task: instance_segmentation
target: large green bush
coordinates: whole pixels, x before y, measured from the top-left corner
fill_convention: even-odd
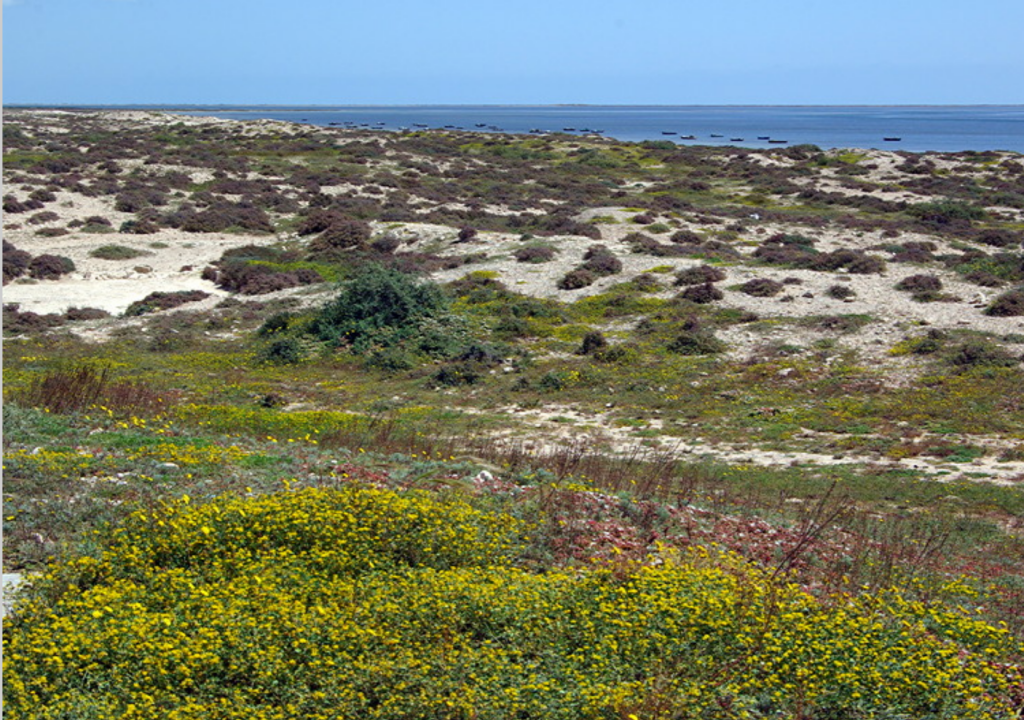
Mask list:
[[[335,299],[319,311],[312,325],[312,331],[319,339],[336,344],[348,344],[357,352],[365,352],[374,347],[394,345],[418,334],[428,320],[438,320],[447,315],[449,303],[441,288],[434,283],[420,282],[408,275],[378,266],[368,266],[346,285]]]

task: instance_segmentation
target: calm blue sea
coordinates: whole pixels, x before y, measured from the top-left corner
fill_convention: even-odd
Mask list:
[[[1024,153],[1024,105],[994,106],[522,106],[447,106],[227,107],[178,110],[184,114],[213,116],[236,119],[269,118],[327,126],[380,128],[390,130],[447,127],[486,132],[527,133],[532,130],[575,133],[596,132],[622,141],[669,140],[682,144],[731,145],[759,148],[811,143],[824,148],[879,148],[915,151],[1009,150]]]

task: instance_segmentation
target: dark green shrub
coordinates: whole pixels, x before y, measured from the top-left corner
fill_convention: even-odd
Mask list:
[[[365,267],[345,286],[336,299],[319,310],[311,326],[312,332],[322,340],[336,344],[350,344],[356,352],[364,352],[374,345],[391,345],[413,335],[425,319],[440,316],[447,312],[448,302],[439,286],[433,283],[419,282],[411,276],[371,264]]]
[[[90,251],[89,256],[97,259],[114,260],[121,260],[132,259],[152,254],[151,252],[116,244],[108,244],[96,248]]]
[[[471,361],[459,361],[444,365],[435,372],[431,379],[434,385],[446,387],[455,387],[475,384],[483,378],[485,371],[478,363]]]
[[[58,227],[46,227],[35,231],[35,235],[42,237],[58,237],[70,234],[67,229]]]
[[[534,333],[530,323],[527,318],[514,315],[515,314],[503,314],[493,328],[493,333],[495,337],[502,339],[508,339],[528,337]]]
[[[288,365],[300,363],[303,358],[304,353],[301,345],[295,338],[281,338],[273,342],[264,349],[260,356],[263,361],[276,365]]]
[[[962,368],[985,367],[1013,367],[1020,361],[1001,348],[987,341],[979,339],[965,342],[954,349],[947,360],[953,365]]]
[[[717,354],[723,352],[726,348],[725,344],[711,333],[700,329],[694,330],[685,330],[668,343],[667,348],[670,352],[682,355],[702,355]]]
[[[968,235],[972,232],[971,227],[973,221],[984,219],[986,215],[984,208],[952,200],[945,200],[937,202],[918,203],[909,207],[907,211],[910,215],[918,220],[919,224],[931,231],[955,234]]]
[[[266,319],[257,332],[258,336],[263,337],[283,332],[287,330],[292,320],[292,314],[285,312],[281,312],[273,315]]]
[[[576,352],[582,355],[591,355],[602,349],[606,348],[608,344],[606,339],[600,331],[590,331],[584,336],[580,349]]]
[[[365,360],[366,367],[387,372],[402,372],[416,367],[417,361],[415,357],[403,348],[399,346],[388,346],[374,352]]]

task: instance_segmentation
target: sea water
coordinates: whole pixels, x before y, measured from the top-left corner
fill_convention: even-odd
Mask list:
[[[1024,153],[1024,105],[987,106],[529,106],[419,105],[415,106],[199,107],[174,109],[185,114],[240,119],[276,119],[322,126],[357,127],[390,130],[444,128],[485,132],[526,133],[533,131],[578,134],[593,133],[624,141],[662,140],[680,144],[729,145],[756,148],[811,144],[824,148],[875,148],[914,151],[1007,150]]]

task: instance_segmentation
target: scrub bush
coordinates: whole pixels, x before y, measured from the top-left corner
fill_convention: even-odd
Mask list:
[[[409,275],[372,265],[364,268],[344,287],[336,299],[319,310],[310,329],[320,339],[336,345],[348,344],[357,352],[364,352],[376,345],[388,346],[410,338],[420,330],[424,321],[431,318],[439,318],[447,314],[449,304],[440,287],[433,283],[418,281]]]
[[[756,278],[747,282],[740,286],[740,290],[746,294],[757,297],[771,297],[778,294],[784,287],[783,283],[767,278]]]
[[[720,300],[724,298],[724,293],[716,287],[710,281],[700,285],[695,285],[688,287],[677,296],[680,298],[692,302],[700,304],[708,304]]]
[[[44,254],[35,257],[30,262],[28,266],[29,274],[36,279],[57,279],[62,275],[75,271],[75,265],[71,259],[63,256],[58,256],[50,254]]]
[[[685,269],[677,273],[675,284],[677,286],[702,285],[706,283],[713,283],[726,279],[726,272],[720,268],[704,265],[694,267]]]

